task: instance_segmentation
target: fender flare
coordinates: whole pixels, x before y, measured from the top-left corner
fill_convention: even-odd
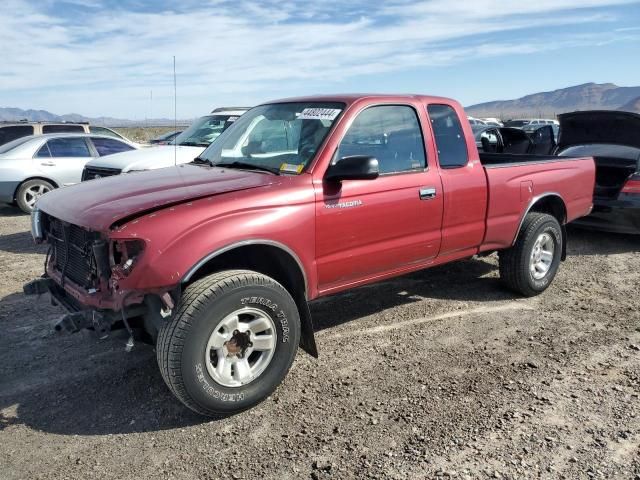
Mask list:
[[[548,197],[556,197],[562,202],[566,215],[566,203],[561,195],[557,192],[548,192],[532,198],[520,219],[518,226],[513,239],[511,243],[511,246],[515,245],[525,219],[527,215],[531,210],[534,206],[537,203],[541,200]],[[566,217],[564,220],[559,222],[562,228],[566,222]],[[563,234],[566,240],[565,230],[563,228]]]
[[[318,352],[314,332],[313,323],[310,310],[308,303],[308,299],[310,295],[307,274],[299,257],[293,250],[284,244],[276,241],[265,239],[250,239],[229,244],[213,251],[205,256],[190,268],[185,274],[181,280],[181,284],[188,282],[198,270],[211,260],[225,253],[241,247],[256,245],[260,245],[274,247],[279,249],[290,256],[296,263],[302,275],[304,284],[303,291],[299,293],[291,292],[298,307],[301,325],[301,331],[300,346],[308,353],[315,358],[318,358]]]

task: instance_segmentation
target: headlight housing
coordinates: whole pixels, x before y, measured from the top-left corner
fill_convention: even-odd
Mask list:
[[[111,247],[112,272],[120,276],[128,276],[131,271],[142,255],[145,247],[145,241],[138,239],[123,239],[121,240],[112,240]]]

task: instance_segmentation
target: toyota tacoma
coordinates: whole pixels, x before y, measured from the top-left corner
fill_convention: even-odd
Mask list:
[[[55,328],[63,330],[93,329],[101,338],[120,326],[132,333],[142,330],[155,345],[159,367],[169,389],[189,408],[203,415],[227,414],[247,409],[267,397],[286,376],[299,347],[317,357],[309,301],[369,283],[477,255],[498,252],[500,277],[507,287],[524,296],[538,295],[549,286],[566,254],[566,223],[591,212],[595,178],[594,158],[478,153],[470,125],[460,104],[447,98],[405,95],[341,95],[280,100],[254,107],[239,118],[190,164],[106,178],[54,191],[40,198],[32,215],[32,234],[36,242],[49,244],[44,276],[25,285],[25,294],[51,293],[53,301],[69,310]]]

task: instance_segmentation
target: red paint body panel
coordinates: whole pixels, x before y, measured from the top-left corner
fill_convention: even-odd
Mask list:
[[[557,195],[564,201],[567,211],[567,223],[587,214],[592,206],[593,192],[592,187],[595,183],[595,170],[592,158],[564,160],[556,162],[529,163],[517,165],[487,167],[486,171],[490,195],[487,216],[487,231],[481,250],[490,250],[508,248],[514,241],[522,219],[532,201],[547,194]],[[529,195],[529,185],[532,189]]]
[[[373,281],[470,256],[482,250],[510,247],[531,198],[546,193],[558,193],[566,202],[568,221],[586,213],[590,207],[596,168],[591,159],[487,168],[482,167],[471,130],[461,105],[445,98],[419,96],[351,95],[292,99],[345,102],[346,108],[306,172],[296,176],[276,176],[254,172],[187,165],[113,177],[50,192],[38,202],[39,209],[62,220],[99,232],[110,239],[144,239],[146,247],[129,276],[118,281],[121,292],[164,292],[181,283],[192,269],[213,253],[243,242],[266,242],[283,246],[299,263],[305,274],[308,300]],[[342,138],[359,112],[368,107],[381,104],[411,105],[417,113],[423,132],[428,167],[422,171],[381,176],[373,181],[346,181],[340,186],[326,184],[322,179]],[[426,106],[435,103],[453,106],[462,122],[469,156],[467,167],[441,170]],[[436,198],[420,201],[420,188],[436,188]],[[96,305],[96,299],[83,301],[87,305]],[[102,300],[101,306],[113,300]]]

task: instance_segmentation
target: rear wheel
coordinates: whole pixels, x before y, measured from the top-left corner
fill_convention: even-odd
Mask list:
[[[178,310],[159,331],[157,343],[157,358],[164,380],[174,395],[188,407],[199,414],[213,416],[238,412],[255,405],[272,393],[286,375],[295,357],[300,335],[300,321],[296,305],[290,294],[277,281],[256,272],[237,270],[216,273],[194,283],[185,290]]]
[[[510,288],[526,296],[534,296],[546,290],[556,275],[561,260],[563,236],[560,225],[555,217],[544,213],[531,212],[526,216],[514,246],[499,253],[499,264],[501,280]]]
[[[54,189],[54,186],[48,181],[41,179],[32,179],[21,184],[17,191],[16,198],[16,203],[21,210],[26,213],[30,213],[33,209],[38,199],[46,193]]]

